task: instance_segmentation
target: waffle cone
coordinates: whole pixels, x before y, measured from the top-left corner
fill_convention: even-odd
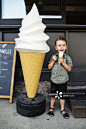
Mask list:
[[[45,56],[45,53],[33,53],[19,52],[22,66],[23,73],[26,89],[28,98],[29,97],[30,98],[34,98],[36,94],[39,81],[40,77],[43,64]]]

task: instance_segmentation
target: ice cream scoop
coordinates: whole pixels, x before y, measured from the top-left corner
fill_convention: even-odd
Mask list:
[[[49,36],[44,33],[44,31],[46,27],[47,26],[42,23],[42,19],[39,15],[39,13],[37,9],[36,4],[34,4],[31,10],[22,21],[22,27],[19,29],[20,33],[18,34],[19,36],[20,37],[15,39],[16,45],[16,50],[19,51],[20,57],[23,73],[25,84],[28,98],[34,98],[36,94],[37,89],[39,81],[42,68],[46,52],[48,52],[50,49],[46,42],[49,38]]]
[[[59,57],[63,57],[63,51],[60,51],[59,53]]]
[[[60,51],[59,53],[59,57],[63,57],[63,51]],[[60,66],[60,61],[59,64]]]
[[[22,21],[22,25],[20,29],[19,28],[20,33],[18,34],[19,36],[20,37],[15,39],[16,45],[16,47],[15,47],[17,51],[22,52],[28,52],[45,53],[49,51],[50,49],[50,48],[47,44],[46,42],[49,38],[49,36],[44,33],[44,31],[46,27],[47,26],[42,23],[42,19],[39,14],[38,10],[35,3],[34,3],[32,8],[31,10]]]

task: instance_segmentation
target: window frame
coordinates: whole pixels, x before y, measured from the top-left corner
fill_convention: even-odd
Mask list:
[[[57,19],[51,18],[53,19],[49,18],[43,18],[43,22],[46,24],[65,24],[66,22],[66,15],[65,4],[65,0],[59,0],[61,1],[61,5],[60,3],[61,7],[60,5],[61,12],[62,18],[61,19]],[[1,0],[0,1],[0,25],[21,25],[21,22],[23,18],[22,19],[18,18],[20,19],[2,19],[2,11]]]

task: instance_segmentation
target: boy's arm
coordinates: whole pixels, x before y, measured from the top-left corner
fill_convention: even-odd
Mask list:
[[[61,62],[61,63],[65,68],[69,73],[72,69],[71,67],[64,62],[63,58],[59,58],[59,62]]]
[[[72,68],[63,61],[62,64],[69,73],[72,69]]]
[[[48,69],[52,69],[52,68],[54,64],[57,59],[56,56],[53,56],[52,60],[48,65]]]

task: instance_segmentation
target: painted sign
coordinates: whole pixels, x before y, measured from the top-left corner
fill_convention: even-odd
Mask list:
[[[13,88],[14,76],[15,63],[16,53],[15,46],[15,42],[0,42],[0,98],[10,98],[10,103],[12,103]]]

